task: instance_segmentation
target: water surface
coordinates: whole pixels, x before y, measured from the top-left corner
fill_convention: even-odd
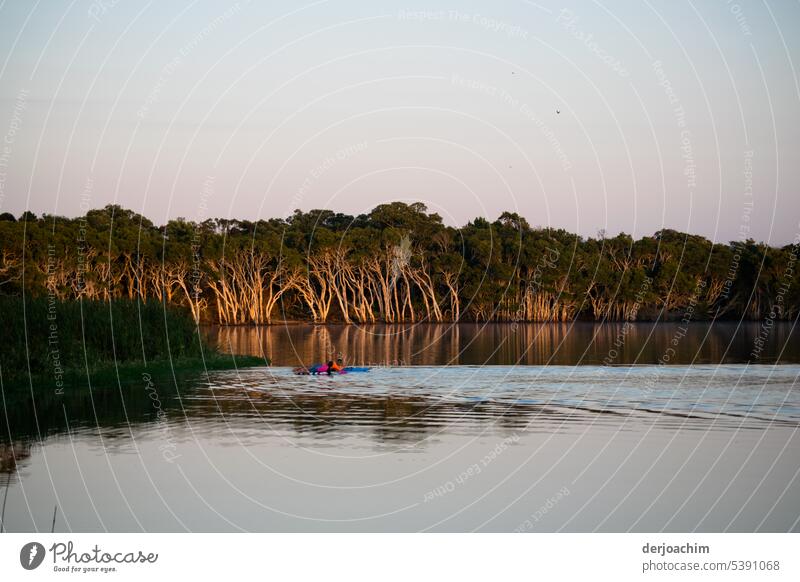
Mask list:
[[[425,366],[377,368],[368,373],[318,377],[296,376],[282,366],[156,380],[158,407],[148,395],[145,383],[70,391],[62,397],[38,398],[36,407],[22,394],[7,402],[2,459],[6,488],[5,528],[10,531],[49,530],[54,505],[59,505],[58,531],[662,531],[799,531],[800,514],[799,454],[800,398],[797,387],[800,365],[735,365],[681,366]]]
[[[330,325],[326,326],[292,325],[225,327],[210,327],[205,330],[210,338],[232,353],[267,356],[274,364],[292,366],[312,363],[341,352],[354,364],[385,365],[592,365],[667,364],[800,363],[800,333],[793,322],[723,322],[682,323],[678,322],[607,323],[477,324]]]

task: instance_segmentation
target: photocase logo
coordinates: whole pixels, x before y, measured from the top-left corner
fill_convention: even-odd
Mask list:
[[[20,552],[20,562],[23,568],[27,570],[33,570],[40,566],[45,557],[45,549],[43,545],[37,542],[29,542],[23,546]]]

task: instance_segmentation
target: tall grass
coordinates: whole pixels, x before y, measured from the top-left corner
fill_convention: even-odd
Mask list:
[[[0,295],[0,362],[4,379],[12,379],[32,375],[57,374],[60,369],[66,372],[73,370],[96,370],[114,363],[144,362],[198,358],[203,354],[216,356],[216,351],[202,344],[193,320],[187,310],[153,301],[144,303],[134,301],[116,300],[109,302],[79,301],[58,302],[47,297],[27,298]]]

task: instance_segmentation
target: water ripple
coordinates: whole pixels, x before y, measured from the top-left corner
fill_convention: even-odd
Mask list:
[[[647,425],[666,430],[708,430],[763,429],[775,426],[797,427],[800,422],[800,395],[796,387],[800,366],[725,366],[508,367],[504,366],[404,367],[374,369],[368,373],[315,377],[293,375],[290,368],[266,368],[214,373],[205,383],[181,397],[189,415],[200,418],[255,419],[266,423],[271,429],[304,432],[347,433],[367,430],[380,431],[382,438],[396,438],[443,431],[476,431],[493,422],[515,430],[551,432],[598,425],[640,430]]]

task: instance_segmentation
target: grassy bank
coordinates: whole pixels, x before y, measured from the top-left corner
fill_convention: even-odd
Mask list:
[[[161,375],[177,372],[212,370],[265,365],[263,358],[222,354],[202,340],[189,311],[155,301],[145,302],[114,300],[109,303],[92,301],[57,301],[49,297],[31,298],[0,296],[0,329],[4,335],[0,352],[0,367],[4,384],[10,386],[26,383],[31,377],[36,385],[43,383],[59,388],[70,383],[85,382],[87,377],[97,381],[137,377],[145,373]]]

